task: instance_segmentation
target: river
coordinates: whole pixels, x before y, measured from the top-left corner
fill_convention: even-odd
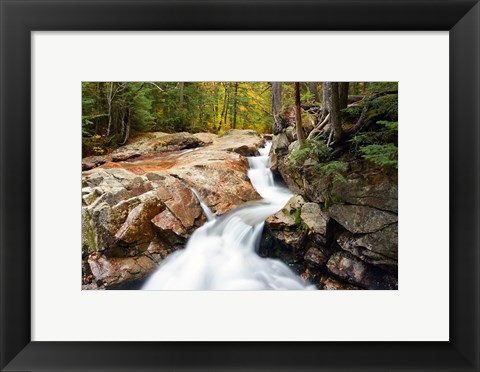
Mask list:
[[[269,166],[268,154],[272,144],[268,142],[266,146],[259,150],[260,155],[248,158],[250,168],[248,174],[252,184],[263,199],[247,203],[224,215],[216,217],[201,200],[199,194],[195,192],[200,201],[208,220],[205,224],[194,232],[188,241],[185,248],[169,255],[141,288],[147,290],[298,290],[314,288],[297,275],[285,264],[277,259],[259,257],[257,252],[266,218],[282,209],[292,196],[288,189],[276,183]]]

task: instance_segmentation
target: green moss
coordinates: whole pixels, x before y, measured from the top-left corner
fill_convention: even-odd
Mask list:
[[[85,256],[93,252],[97,251],[97,244],[93,227],[90,213],[86,210],[84,210],[82,224],[82,254]]]
[[[85,204],[90,205],[94,203],[94,202],[98,197],[95,192],[92,192],[92,193],[85,195],[83,199],[85,203]]]
[[[302,224],[301,215],[301,209],[299,208],[295,210],[294,215],[295,224],[297,225],[301,225]]]

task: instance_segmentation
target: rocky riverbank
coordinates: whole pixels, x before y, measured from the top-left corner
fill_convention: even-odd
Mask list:
[[[295,131],[292,124],[285,123],[284,128],[278,128],[274,134],[271,154],[273,168],[295,194],[283,210],[267,219],[260,250],[260,254],[265,257],[278,257],[295,268],[297,272],[321,289],[398,289],[398,178],[396,169],[386,170],[367,161],[354,158],[346,152],[337,156],[346,165],[339,178],[321,171],[316,162],[305,160],[301,166],[292,164],[289,157],[296,145]]]
[[[192,190],[196,190],[203,201],[215,214],[223,214],[248,201],[261,198],[252,186],[247,175],[248,163],[245,156],[257,154],[258,148],[264,146],[265,140],[253,131],[245,130],[231,130],[220,136],[204,133],[195,134],[183,133],[168,134],[164,133],[149,133],[137,136],[126,145],[106,156],[87,157],[82,160],[82,278],[84,289],[104,289],[127,288],[144,279],[170,253],[183,247],[191,234],[207,220],[198,198]]]

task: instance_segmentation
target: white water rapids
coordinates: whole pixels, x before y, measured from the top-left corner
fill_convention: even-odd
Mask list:
[[[260,156],[248,158],[250,168],[248,175],[254,187],[263,199],[259,201],[247,203],[224,215],[216,217],[200,199],[201,204],[209,221],[193,233],[186,245],[185,249],[170,254],[147,281],[142,289],[147,290],[267,290],[308,289],[312,288],[286,265],[278,259],[262,258],[256,253],[261,237],[265,219],[283,208],[292,195],[285,187],[275,184],[273,175],[268,166],[268,154],[272,143],[267,143],[266,147],[259,150]]]

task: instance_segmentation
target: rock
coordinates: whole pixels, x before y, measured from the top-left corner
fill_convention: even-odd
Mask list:
[[[82,159],[82,171],[92,169],[109,161],[109,157],[105,156],[90,156]]]
[[[305,249],[305,241],[307,234],[307,229],[303,226],[300,218],[301,208],[305,201],[299,194],[291,198],[282,210],[271,216],[266,219],[263,240],[269,243],[263,248],[262,255],[278,256],[288,263],[294,263],[303,258],[303,253]]]
[[[95,278],[95,282],[97,286],[103,286],[106,288],[115,288],[115,286],[129,282],[140,280],[145,278],[156,266],[155,262],[146,256],[142,256],[133,258],[108,258],[103,255],[93,253],[89,256],[88,261],[92,272]]]
[[[155,236],[150,220],[161,211],[165,209],[165,206],[161,199],[154,193],[150,193],[151,195],[148,199],[131,210],[122,226],[120,228],[115,235],[115,239],[122,244],[136,244],[150,242]]]
[[[395,269],[387,266],[398,266],[398,224],[393,224],[373,233],[361,235],[352,234],[348,232],[344,232],[338,237],[337,241],[342,248],[343,249],[350,252],[361,259],[366,262],[383,268],[390,271]]]
[[[327,225],[329,218],[328,214],[324,213],[318,203],[309,203],[305,203],[302,207],[300,216],[303,222],[309,229],[317,234],[326,235],[327,229]]]
[[[395,214],[377,209],[365,206],[338,204],[333,204],[328,210],[329,215],[335,220],[341,224],[344,228],[353,233],[369,233],[377,231],[385,227],[398,221],[398,216]]]
[[[289,164],[287,156],[280,161],[279,158],[277,166],[278,172],[282,178],[285,183],[292,192],[298,194],[302,194],[304,191],[304,185],[302,176],[299,168],[296,168]]]
[[[311,266],[315,268],[320,268],[325,265],[325,264],[328,260],[328,256],[323,252],[320,249],[312,247],[312,248],[308,249],[304,256],[304,260],[306,261],[307,265]]]
[[[219,137],[215,134],[211,133],[196,133],[192,135],[200,141],[207,145],[207,144],[211,144]]]
[[[292,142],[296,140],[296,130],[293,126],[289,126],[285,129],[285,133],[289,142]]]
[[[344,283],[343,283],[328,276],[322,276],[319,282],[323,290],[358,290],[361,288]]]
[[[304,187],[304,192],[307,197],[313,202],[320,203],[324,203],[330,194],[330,184],[331,180],[328,178],[320,176],[318,174],[314,167],[304,168],[304,174],[302,179]]]
[[[212,150],[223,151],[232,151],[244,156],[254,156],[258,154],[258,148],[261,147],[265,144],[265,140],[252,130],[241,130],[231,129],[215,140],[209,148]]]
[[[231,129],[227,131],[222,135],[222,136],[241,135],[258,136],[257,132],[253,130],[249,129],[242,130],[236,129]]]
[[[392,170],[386,170],[366,161],[347,161],[348,165],[348,171],[343,173],[344,181],[340,181],[320,173],[316,167],[305,167],[303,170],[303,183],[305,187],[305,195],[309,200],[322,203],[329,199],[334,199],[348,204],[368,206],[379,209],[396,213],[398,212],[398,177],[396,172]],[[285,170],[287,173],[292,171]]]
[[[352,204],[369,206],[383,210],[391,211],[397,213],[398,211],[398,178],[397,173],[391,170],[389,171],[366,162],[350,162],[351,169],[346,176],[346,182],[334,182],[332,185],[331,193],[347,203]]]
[[[171,233],[184,238],[188,235],[184,225],[167,209],[155,216],[151,221],[158,230],[160,234],[166,234],[171,236]]]
[[[216,214],[223,214],[248,201],[261,199],[248,178],[248,160],[237,152],[255,154],[265,141],[253,131],[233,131],[221,137],[215,135],[179,133],[173,134],[157,133],[145,134],[132,139],[129,144],[118,149],[113,156],[117,161],[110,161],[82,173],[82,248],[84,285],[94,282],[97,287],[123,288],[121,283],[140,280],[171,252],[183,246],[190,235],[207,220],[193,189],[197,191],[207,206]],[[89,274],[93,278],[86,283],[85,279]],[[196,149],[186,149],[198,145],[204,146]],[[119,162],[121,156],[127,159]]]
[[[288,154],[288,147],[290,143],[285,133],[280,133],[280,134],[273,136],[272,145],[272,150],[275,154],[280,155],[284,155]]]
[[[182,150],[205,146],[211,141],[205,142],[201,140],[199,134],[195,135],[184,132],[167,134],[162,132],[151,132],[142,134],[132,139],[128,144],[117,149],[110,154],[112,161],[117,162],[123,161],[148,154]]]
[[[90,213],[86,208],[82,208],[82,257],[85,257],[97,250],[97,241],[93,225],[92,224],[92,219]]]
[[[337,252],[331,256],[326,265],[329,271],[343,280],[366,289],[396,289],[397,285],[394,277],[390,277],[369,265],[347,252]]]

